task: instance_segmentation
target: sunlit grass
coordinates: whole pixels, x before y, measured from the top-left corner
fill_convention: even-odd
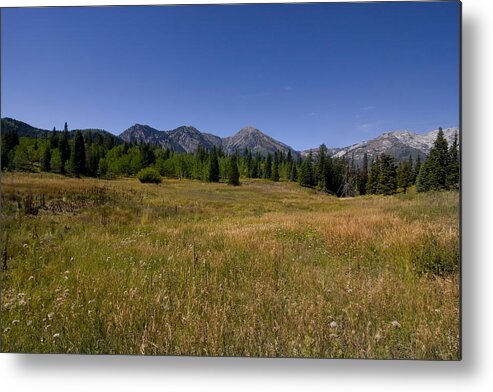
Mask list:
[[[139,183],[135,178],[113,180],[69,179],[54,175],[5,174],[2,179],[2,251],[7,260],[2,276],[2,350],[9,352],[44,352],[302,357],[459,359],[458,193],[411,194],[388,197],[360,197],[345,201],[288,183],[274,183],[262,180],[245,182],[240,187],[165,179],[161,185]],[[437,272],[425,266],[431,255],[452,268]],[[35,215],[26,213],[24,202],[29,195],[37,204],[44,203]]]

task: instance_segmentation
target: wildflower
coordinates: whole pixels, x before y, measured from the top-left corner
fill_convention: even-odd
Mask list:
[[[48,316],[48,320],[52,320],[52,319],[54,315],[54,313],[49,313]]]
[[[12,323],[14,325],[18,324],[19,322],[19,320],[15,319],[17,320],[13,320]]]
[[[6,327],[3,332],[6,333],[7,333],[12,329],[10,327]]]
[[[400,328],[401,326],[401,325],[397,320],[393,320],[391,323],[391,325],[395,328]]]
[[[32,324],[32,320],[30,320],[27,322],[27,326],[31,326]]]
[[[332,321],[330,324],[330,328],[337,328],[338,325],[336,321]]]
[[[28,279],[29,281],[34,279],[34,277],[32,274]]]
[[[61,335],[59,333],[55,333],[53,336],[53,338],[57,338]]]

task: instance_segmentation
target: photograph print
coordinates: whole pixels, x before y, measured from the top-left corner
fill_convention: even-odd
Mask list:
[[[1,351],[6,353],[97,354],[172,356],[357,359],[461,360],[460,137],[461,3],[456,1],[404,2],[341,2],[337,3],[1,8]]]

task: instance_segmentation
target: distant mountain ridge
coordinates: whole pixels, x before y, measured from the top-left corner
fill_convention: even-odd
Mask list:
[[[203,133],[191,126],[182,126],[169,131],[159,131],[146,125],[136,124],[123,132],[118,136],[123,140],[127,142],[141,142],[153,144],[175,149],[174,150],[180,152],[194,152],[199,145],[208,149],[217,148],[222,148],[224,152],[231,154],[237,151],[242,152],[245,148],[254,153],[258,153],[262,155],[273,154],[276,150],[285,153],[291,151],[295,156],[299,153],[291,147],[281,142],[276,140],[257,129],[250,126],[243,128],[232,136],[221,138],[212,134],[207,133]]]
[[[434,143],[438,133],[438,129],[423,134],[419,134],[407,130],[386,132],[373,139],[342,148],[329,148],[329,154],[333,157],[346,157],[357,162],[361,161],[366,153],[370,160],[383,153],[393,156],[398,161],[403,161],[409,158],[410,154],[415,161],[419,156],[422,160],[429,154],[430,150]],[[449,145],[452,143],[456,133],[459,134],[459,128],[447,128],[442,130]],[[311,150],[314,155],[318,154],[318,147],[310,150],[301,151],[301,156],[307,156]]]
[[[42,138],[47,136],[53,130],[47,130],[34,127],[28,124],[21,121],[6,117],[1,119],[1,129],[2,133],[9,129],[17,132],[19,137],[31,137]],[[73,139],[75,132],[79,131],[84,134],[88,134],[93,135],[100,134],[103,138],[110,139],[116,144],[120,144],[124,142],[117,136],[105,130],[101,129],[91,128],[86,129],[74,129],[69,131],[68,137]],[[61,132],[59,129],[57,132]]]
[[[199,145],[207,149],[218,148],[229,154],[239,150],[240,154],[246,148],[253,153],[257,152],[263,156],[279,151],[286,153],[290,150],[294,156],[307,156],[310,151],[316,156],[319,147],[299,152],[287,145],[250,126],[243,128],[232,136],[222,138],[212,134],[202,132],[191,126],[182,126],[169,131],[160,131],[148,125],[135,124],[116,136],[104,130],[98,129],[86,129],[80,131],[91,134],[98,133],[106,137],[110,137],[118,144],[125,142],[147,143],[165,148],[170,148],[177,152],[195,152]],[[357,162],[361,161],[366,153],[371,160],[383,152],[392,156],[398,161],[407,160],[411,154],[414,160],[419,156],[423,160],[429,152],[437,136],[438,129],[423,134],[418,134],[409,130],[386,132],[373,139],[342,148],[328,148],[329,155],[333,157],[346,157]],[[26,123],[10,118],[1,118],[2,133],[7,129],[15,130],[21,136],[44,137],[51,131],[36,128]],[[453,141],[454,135],[459,133],[459,128],[447,128],[442,130],[449,144]],[[69,135],[72,136],[76,130],[72,130]]]

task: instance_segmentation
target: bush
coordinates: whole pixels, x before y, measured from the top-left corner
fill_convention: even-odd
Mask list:
[[[141,183],[153,183],[158,184],[162,182],[162,178],[158,171],[156,169],[152,168],[148,168],[142,169],[142,170],[138,172],[137,177]]]

